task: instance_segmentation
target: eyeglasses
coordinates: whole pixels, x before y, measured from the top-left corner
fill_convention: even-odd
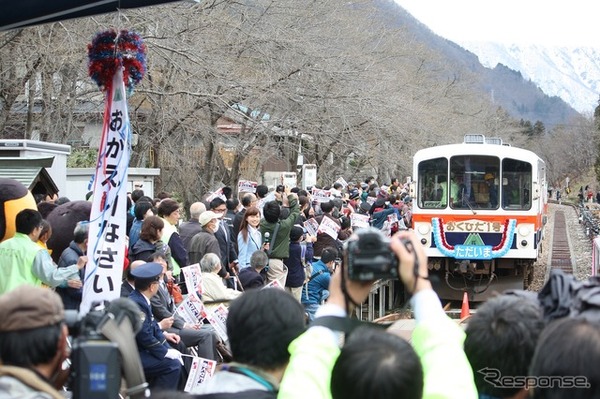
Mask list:
[[[213,212],[217,213],[221,213],[226,212],[227,209],[226,208],[223,208],[219,209],[214,209]]]

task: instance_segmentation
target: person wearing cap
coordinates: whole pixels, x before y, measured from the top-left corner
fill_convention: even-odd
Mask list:
[[[79,272],[85,265],[88,257],[81,257],[77,264],[62,268],[57,268],[48,252],[37,244],[42,228],[42,215],[37,210],[25,209],[17,214],[15,222],[16,231],[13,237],[0,243],[0,271],[3,275],[0,279],[0,294],[5,293],[23,284],[39,286],[43,283],[53,288],[58,286],[80,288],[82,284],[79,278]]]
[[[179,343],[180,337],[175,333],[162,332],[159,325],[152,315],[151,298],[158,293],[160,286],[159,280],[163,273],[162,264],[151,262],[139,266],[130,272],[134,278],[135,289],[128,297],[139,306],[142,320],[142,327],[136,335],[136,341],[145,375],[151,389],[164,390],[173,390],[177,388],[183,363],[180,352],[170,347],[167,340],[175,344]]]
[[[196,347],[198,356],[204,358],[214,360],[218,360],[219,356],[216,345],[219,340],[219,338],[212,326],[202,324],[199,319],[197,323],[187,323],[180,315],[175,312],[175,302],[168,290],[167,285],[165,280],[169,278],[167,274],[167,262],[165,257],[161,252],[156,252],[152,257],[152,261],[160,264],[163,268],[163,272],[159,280],[159,288],[157,294],[152,297],[151,302],[152,312],[162,330],[179,335],[185,347]]]
[[[204,211],[199,217],[199,222],[202,227],[202,230],[194,236],[190,242],[190,249],[188,254],[190,264],[199,264],[203,256],[208,253],[213,253],[220,257],[221,253],[219,243],[215,235],[218,228],[218,221],[220,215],[212,211]],[[224,278],[228,278],[229,276],[225,270],[221,269],[218,275]]]
[[[65,398],[58,391],[66,381],[69,372],[62,370],[62,364],[67,359],[69,351],[67,340],[68,330],[64,320],[64,310],[62,300],[54,291],[45,288],[22,285],[0,296],[0,356],[2,360],[0,367],[0,398],[46,398],[61,399]]]

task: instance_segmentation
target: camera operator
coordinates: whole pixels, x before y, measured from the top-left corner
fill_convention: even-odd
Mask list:
[[[64,398],[58,391],[66,381],[69,373],[61,369],[63,362],[68,356],[67,327],[64,323],[64,310],[61,298],[53,290],[26,285],[22,285],[0,296],[0,358],[2,362],[0,369],[0,397],[49,398],[60,399]]]
[[[446,316],[428,278],[427,257],[413,232],[401,231],[393,236],[388,250],[393,251],[398,261],[398,273],[407,291],[413,294],[411,304],[415,314],[416,325],[412,338],[413,349],[393,338],[381,335],[389,334],[369,326],[367,334],[362,326],[353,332],[355,326],[368,324],[347,318],[353,305],[357,306],[367,298],[373,281],[351,280],[344,265],[331,278],[329,301],[316,312],[315,321],[305,333],[291,343],[289,349],[291,358],[280,387],[280,396],[287,399],[302,398],[340,398],[351,399],[368,397],[375,399],[392,397],[411,398],[477,398],[477,392],[473,382],[473,374],[462,347],[465,334],[457,324]],[[340,349],[338,345],[345,334],[349,334],[348,345]],[[413,348],[420,362],[410,361],[414,357]],[[388,330],[393,333],[394,325]]]

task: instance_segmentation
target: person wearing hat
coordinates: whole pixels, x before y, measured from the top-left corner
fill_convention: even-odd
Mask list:
[[[160,264],[163,268],[162,276],[159,280],[159,286],[158,293],[152,297],[151,302],[152,313],[162,330],[179,335],[184,347],[196,347],[196,355],[206,359],[219,360],[219,355],[217,349],[217,342],[219,342],[219,338],[212,326],[201,324],[199,319],[196,323],[187,323],[180,315],[175,312],[176,305],[174,299],[169,292],[165,279],[167,274],[167,262],[165,256],[159,252],[155,252],[152,257],[152,261]],[[175,347],[181,351],[180,347]]]
[[[160,327],[152,315],[151,298],[158,293],[160,286],[159,280],[163,273],[162,264],[151,262],[139,266],[130,272],[134,278],[135,289],[129,296],[139,307],[141,311],[142,327],[136,335],[136,341],[141,361],[145,375],[151,389],[164,390],[173,390],[177,388],[183,364],[180,352],[170,347],[167,340],[176,344],[180,341],[180,337],[175,333],[162,332]]]
[[[64,310],[61,298],[53,290],[22,285],[0,296],[0,354],[2,361],[0,368],[0,397],[45,398],[60,399],[64,398],[58,391],[66,381],[69,372],[62,371],[62,365],[69,353],[67,341],[68,331],[64,321]]]
[[[206,211],[201,214],[200,215],[198,220],[203,229],[192,238],[189,245],[189,264],[199,264],[203,256],[208,253],[213,253],[220,257],[221,253],[219,243],[215,235],[218,228],[218,222],[217,222],[221,215],[218,214],[212,211]],[[224,278],[228,278],[229,276],[227,272],[222,268],[218,275]]]

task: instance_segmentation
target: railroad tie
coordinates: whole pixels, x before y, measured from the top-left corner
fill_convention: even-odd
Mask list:
[[[573,266],[567,231],[566,220],[564,211],[556,211],[554,219],[554,223],[552,243],[552,250],[551,255],[550,268],[557,269],[561,269],[566,273],[573,273]]]

